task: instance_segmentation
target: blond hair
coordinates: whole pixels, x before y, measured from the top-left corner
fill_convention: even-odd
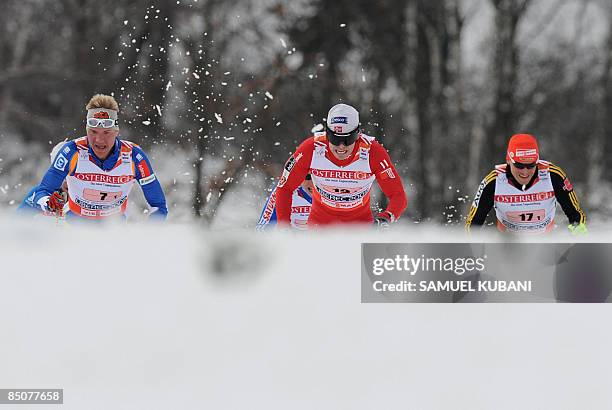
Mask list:
[[[91,98],[86,106],[86,110],[101,108],[113,110],[118,111],[118,104],[114,97],[108,95],[100,94],[96,94]]]

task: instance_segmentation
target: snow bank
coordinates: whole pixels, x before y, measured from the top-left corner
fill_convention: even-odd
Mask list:
[[[557,408],[610,408],[611,400],[601,393],[608,385],[608,360],[602,360],[612,340],[607,305],[522,305],[360,304],[360,242],[464,241],[463,234],[422,227],[384,233],[359,231],[314,233],[301,235],[285,232],[258,234],[248,231],[202,231],[188,225],[120,226],[92,229],[70,226],[9,220],[1,218],[0,330],[0,386],[19,388],[64,388],[64,409],[326,409]]]

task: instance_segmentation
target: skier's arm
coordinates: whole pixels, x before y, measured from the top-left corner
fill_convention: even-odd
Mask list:
[[[561,206],[568,219],[570,224],[577,223],[582,224],[586,224],[586,216],[581,207],[575,192],[567,176],[563,170],[557,166],[550,164],[549,169],[551,177],[551,181],[554,189],[556,199]]]
[[[155,208],[150,217],[165,219],[168,213],[165,196],[162,189],[161,185],[156,177],[150,162],[143,150],[139,146],[134,146],[132,153],[133,162],[135,166],[135,177],[141,187],[146,200],[151,207]]]
[[[375,176],[377,181],[383,192],[388,199],[388,203],[386,211],[393,215],[393,220],[397,220],[405,209],[407,205],[407,199],[401,178],[394,167],[388,154],[384,147],[374,140],[370,149],[370,167]]]
[[[62,184],[70,171],[71,166],[76,160],[77,152],[76,143],[73,141],[68,141],[62,148],[55,157],[51,166],[47,171],[37,189],[33,202],[43,210],[47,210],[47,202],[50,196],[55,192],[61,189]]]
[[[475,196],[470,211],[466,220],[465,229],[469,232],[472,225],[480,226],[484,224],[486,218],[489,212],[493,207],[494,203],[495,184],[497,172],[494,170],[486,176],[481,183]]]
[[[292,198],[293,192],[304,180],[310,169],[310,165],[312,158],[314,147],[314,136],[303,142],[296,150],[294,154],[289,158],[284,167],[282,175],[277,188],[277,195],[276,212],[278,223],[288,225],[290,224]]]
[[[17,209],[17,212],[24,213],[29,213],[36,212],[40,211],[40,208],[34,201],[35,196],[39,186],[35,186],[28,192],[23,200]]]

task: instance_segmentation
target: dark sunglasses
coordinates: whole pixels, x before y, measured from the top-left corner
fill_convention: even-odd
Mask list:
[[[528,164],[521,163],[517,162],[514,162],[513,165],[518,169],[532,169],[536,167],[537,163],[537,162],[532,163]]]
[[[359,134],[359,128],[358,128],[351,132],[346,134],[340,134],[333,132],[329,127],[325,127],[327,128],[327,138],[330,143],[335,146],[339,146],[340,144],[344,144],[345,146],[349,146],[354,143],[357,139]]]

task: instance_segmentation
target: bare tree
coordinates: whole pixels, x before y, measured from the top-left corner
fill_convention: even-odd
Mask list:
[[[608,33],[605,42],[603,61],[603,67],[597,92],[599,101],[597,112],[597,127],[590,141],[588,153],[588,157],[590,166],[588,176],[588,189],[589,197],[593,201],[589,204],[594,207],[602,204],[603,200],[601,196],[601,186],[605,177],[610,182],[612,174],[609,170],[605,174],[607,154],[612,153],[612,145],[610,142],[610,135],[612,135],[612,5],[606,3],[604,6],[608,21]]]
[[[407,52],[409,60],[406,85],[406,98],[409,102],[406,106],[410,112],[405,117],[411,119],[412,131],[418,142],[417,181],[417,213],[421,219],[438,218],[442,217],[442,212],[434,212],[435,205],[447,202],[450,207],[454,199],[453,192],[446,188],[460,182],[460,174],[451,161],[439,160],[447,158],[459,148],[461,114],[463,110],[461,93],[459,88],[461,75],[460,44],[463,19],[460,13],[458,1],[433,2],[419,1],[407,3]]]
[[[482,158],[481,165],[488,164],[502,152],[507,138],[515,131],[516,113],[515,96],[520,65],[517,38],[518,27],[527,10],[531,0],[490,0],[495,10],[495,38],[494,55],[491,68],[494,91],[492,114],[486,126],[486,135],[487,141],[482,150],[485,154]]]

